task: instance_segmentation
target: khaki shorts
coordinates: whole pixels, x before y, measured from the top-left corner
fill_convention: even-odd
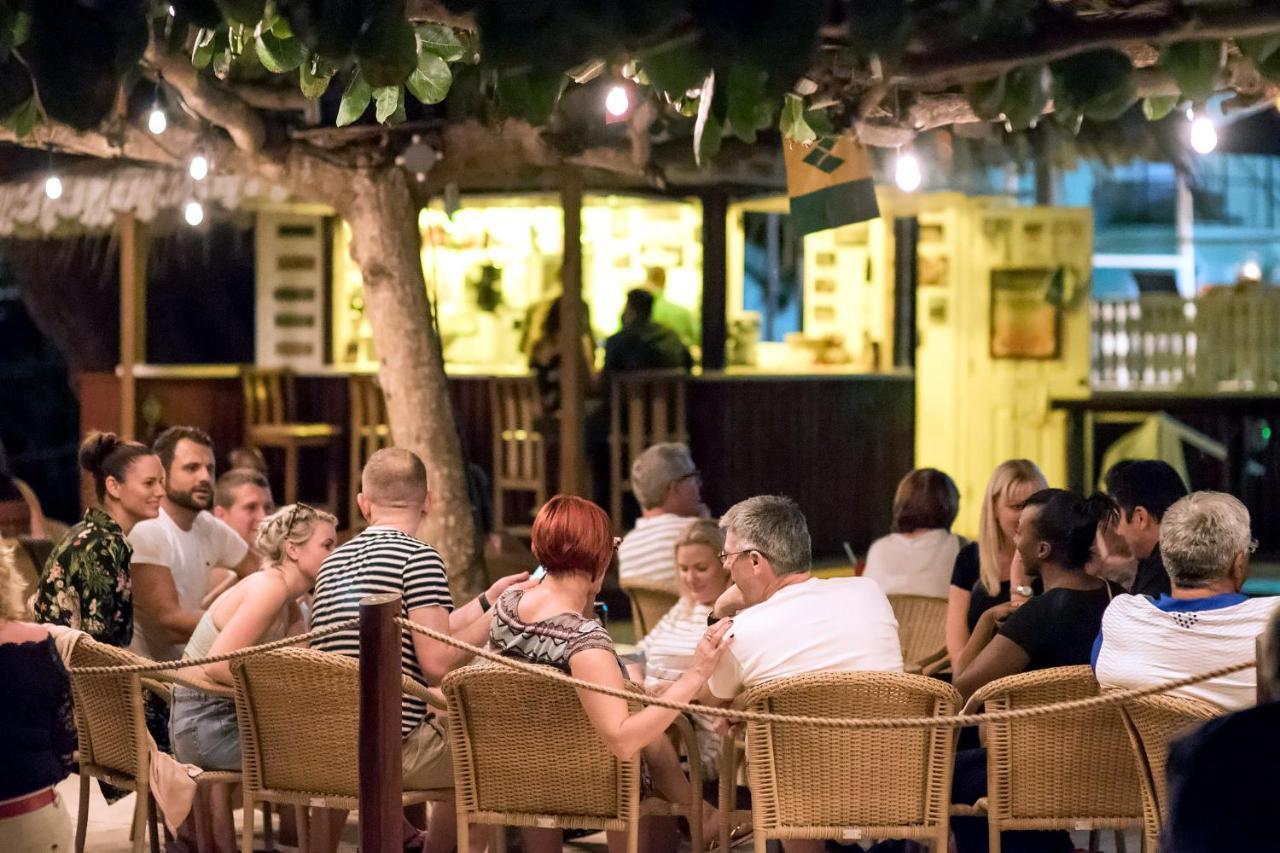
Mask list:
[[[403,787],[407,790],[445,789],[454,787],[452,758],[443,725],[438,719],[425,720],[403,741],[402,754]]]

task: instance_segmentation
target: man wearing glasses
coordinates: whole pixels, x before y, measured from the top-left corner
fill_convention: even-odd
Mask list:
[[[630,482],[642,512],[634,528],[623,540],[619,550],[619,577],[623,585],[634,582],[667,586],[674,590],[677,583],[674,553],[674,544],[690,520],[710,515],[700,496],[701,478],[686,445],[679,443],[659,443],[648,448],[635,458],[631,467]]]

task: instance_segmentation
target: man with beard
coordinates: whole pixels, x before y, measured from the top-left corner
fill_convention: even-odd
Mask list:
[[[195,427],[177,426],[165,430],[152,445],[166,472],[166,495],[157,518],[136,524],[128,537],[133,550],[131,566],[135,614],[135,629],[131,649],[154,660],[177,660],[201,617],[211,569],[225,566],[241,577],[258,568],[258,558],[235,530],[209,512],[214,500],[214,453],[210,436]]]

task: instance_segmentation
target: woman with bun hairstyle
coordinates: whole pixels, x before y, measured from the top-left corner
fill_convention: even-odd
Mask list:
[[[158,457],[145,444],[123,440],[113,433],[93,432],[87,436],[79,448],[79,465],[92,476],[98,504],[87,509],[81,521],[72,527],[54,549],[44,567],[35,601],[35,616],[42,623],[65,625],[85,632],[98,641],[120,647],[129,646],[133,632],[133,610],[130,565],[132,549],[126,538],[137,522],[157,517],[165,493],[163,468]]]

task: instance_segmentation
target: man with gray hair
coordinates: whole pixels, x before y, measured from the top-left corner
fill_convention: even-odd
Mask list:
[[[1178,500],[1164,514],[1159,531],[1159,547],[1171,584],[1171,593],[1155,598],[1143,595],[1117,595],[1104,613],[1101,630],[1094,647],[1094,670],[1102,687],[1137,688],[1158,684],[1233,663],[1254,660],[1256,638],[1262,634],[1280,599],[1272,597],[1250,599],[1241,593],[1254,543],[1250,534],[1250,514],[1241,502],[1229,494],[1201,490]],[[1201,699],[1231,710],[1250,707],[1256,703],[1256,670],[1251,667],[1236,673],[1178,689],[1169,694]]]
[[[700,495],[701,479],[687,446],[680,443],[659,443],[648,448],[636,457],[631,466],[630,484],[642,511],[634,529],[624,538],[619,548],[619,576],[622,583],[637,582],[667,586],[675,590],[677,580],[674,559],[674,544],[691,519],[709,515]]]
[[[855,577],[820,579],[811,575],[811,543],[806,521],[797,504],[788,497],[765,495],[747,499],[731,507],[719,524],[726,534],[725,552],[720,556],[746,607],[734,617],[733,641],[707,685],[716,699],[730,700],[746,688],[770,679],[819,672],[902,671],[903,665],[896,620],[887,598],[875,580]]]

